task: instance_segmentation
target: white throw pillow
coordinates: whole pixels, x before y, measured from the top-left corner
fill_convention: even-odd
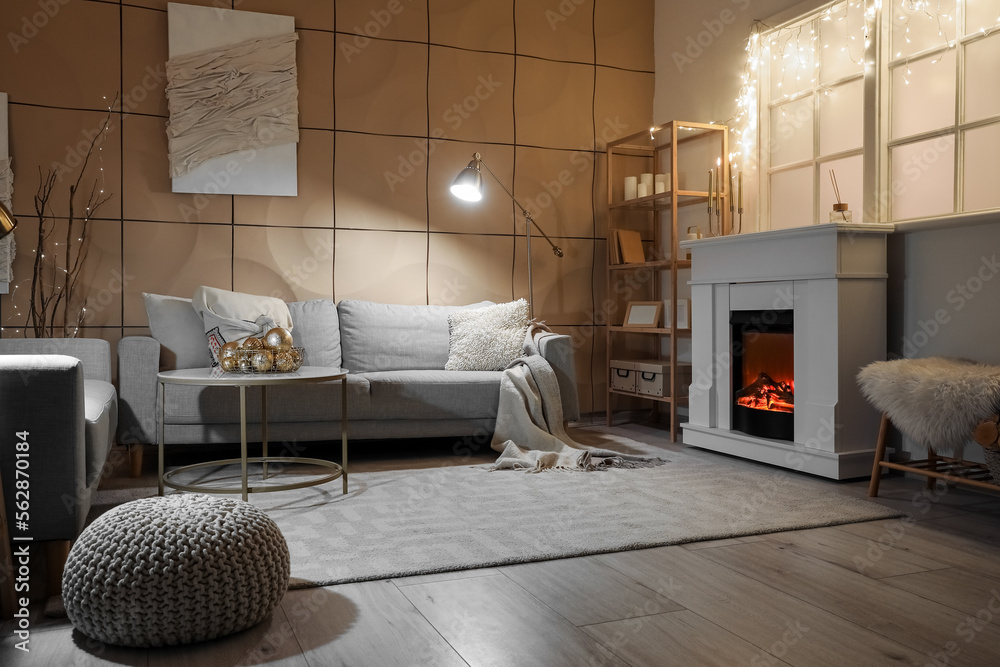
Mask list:
[[[528,322],[528,305],[526,300],[522,299],[513,302],[498,304],[477,309],[456,311],[448,316],[450,335],[449,356],[445,370],[502,370],[515,360],[523,355],[523,348]]]
[[[192,306],[201,318],[211,354],[213,367],[219,364],[218,355],[219,350],[226,342],[241,341],[250,336],[261,336],[275,326],[292,331],[292,323],[286,303],[278,298],[247,294],[203,286],[199,286],[193,294]]]

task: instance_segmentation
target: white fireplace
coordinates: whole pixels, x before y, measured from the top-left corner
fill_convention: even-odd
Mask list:
[[[880,415],[861,397],[855,378],[859,369],[872,361],[886,359],[886,237],[894,228],[890,224],[828,224],[682,242],[692,253],[692,381],[689,398],[689,423],[682,425],[685,444],[835,479],[868,476],[871,471]],[[793,427],[789,439],[751,435],[733,426],[734,382],[739,385],[742,379],[733,377],[733,323],[755,319],[774,320],[792,320],[794,391]]]

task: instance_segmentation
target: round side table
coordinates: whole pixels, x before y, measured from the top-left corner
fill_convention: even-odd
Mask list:
[[[163,495],[165,485],[178,490],[205,493],[231,494],[240,493],[245,502],[249,493],[273,492],[307,487],[325,483],[343,477],[343,494],[347,493],[348,478],[347,463],[348,456],[347,435],[347,370],[313,366],[303,366],[298,371],[283,373],[262,373],[250,374],[226,372],[218,368],[198,368],[158,372],[160,403],[158,433],[158,495]],[[240,397],[241,455],[238,459],[217,460],[183,466],[168,472],[164,472],[164,421],[166,388],[168,384],[239,387]],[[320,459],[297,457],[268,457],[267,412],[267,387],[272,386],[328,382],[340,379],[342,398],[341,420],[342,464]],[[263,479],[268,477],[267,463],[289,463],[314,465],[331,470],[328,474],[302,482],[252,487],[248,485],[247,463],[261,463],[263,467]],[[216,487],[203,484],[183,484],[172,480],[176,475],[199,468],[241,463],[241,487]],[[261,386],[262,457],[247,457],[246,390],[250,386]]]

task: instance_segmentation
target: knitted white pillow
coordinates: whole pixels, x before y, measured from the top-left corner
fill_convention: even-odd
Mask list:
[[[455,311],[448,318],[450,335],[449,356],[445,370],[504,370],[512,361],[524,355],[522,350],[528,324],[528,305],[526,300],[520,299],[514,302],[498,304],[477,309]]]

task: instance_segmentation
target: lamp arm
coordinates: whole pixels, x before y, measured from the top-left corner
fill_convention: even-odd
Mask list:
[[[512,193],[508,190],[504,184],[492,171],[481,157],[477,154],[480,163],[502,188],[520,210],[526,221],[535,227],[552,248],[554,254],[559,257],[563,256],[563,250],[553,242],[535,221],[527,209],[518,202]]]

